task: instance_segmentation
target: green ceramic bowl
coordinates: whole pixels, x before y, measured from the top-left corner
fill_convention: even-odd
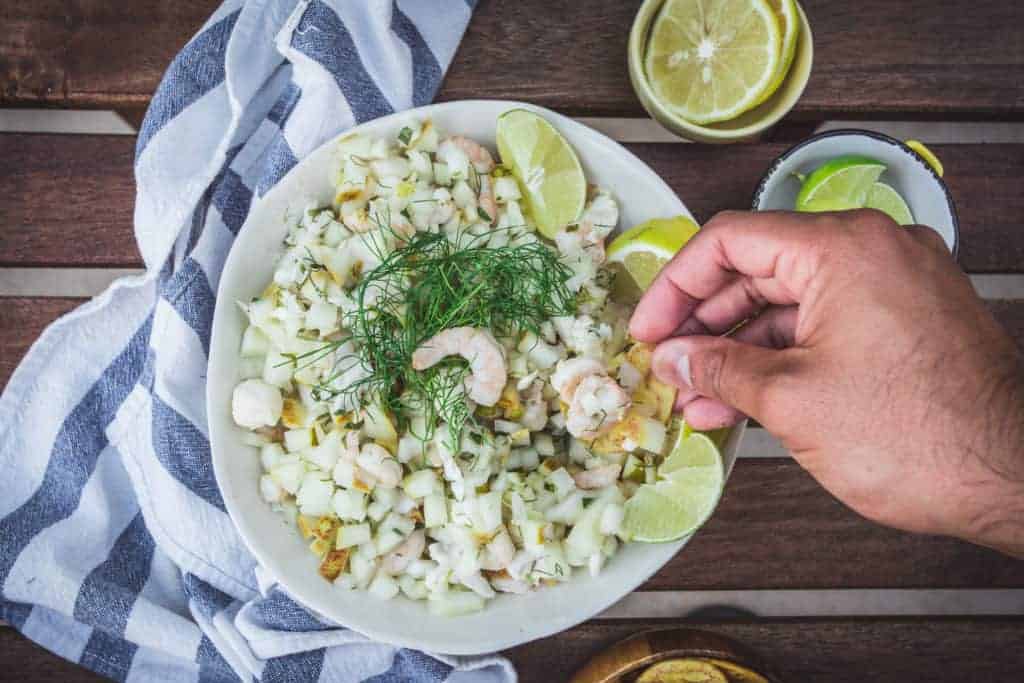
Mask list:
[[[803,8],[798,5],[801,28],[792,65],[785,80],[768,100],[733,120],[705,125],[696,124],[682,119],[668,109],[655,96],[644,73],[644,55],[651,26],[665,0],[645,0],[637,14],[631,29],[628,47],[628,65],[633,88],[647,112],[664,127],[682,137],[695,141],[709,143],[727,143],[754,140],[784,117],[795,105],[807,85],[813,62],[813,36]]]

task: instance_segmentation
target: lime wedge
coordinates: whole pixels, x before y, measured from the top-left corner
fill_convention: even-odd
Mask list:
[[[668,0],[653,23],[645,56],[645,73],[655,96],[677,115],[694,123],[703,124],[733,119],[757,104],[772,85],[782,59],[782,34],[776,14],[766,0]]]
[[[761,97],[758,103],[765,101],[775,92],[785,79],[795,56],[800,24],[797,7],[795,0],[767,0],[778,19],[782,33],[781,57],[771,83],[766,91]]]
[[[502,163],[511,170],[524,192],[527,206],[541,233],[550,239],[567,225],[576,221],[583,210],[586,198],[586,180],[576,153],[562,135],[547,121],[539,115],[523,109],[514,109],[503,113],[497,120],[496,140]]]
[[[621,303],[635,303],[650,285],[662,268],[699,230],[699,226],[686,216],[649,220],[622,233],[608,247],[607,258],[615,275],[613,298]]]
[[[681,433],[673,450],[658,469],[658,475],[663,478],[674,479],[681,475],[685,470],[695,468],[710,468],[716,471],[721,479],[723,470],[721,457],[718,448],[710,437],[700,432],[692,432],[688,434]]]
[[[886,168],[881,162],[867,157],[850,155],[838,157],[829,161],[815,170],[806,178],[796,200],[796,211],[807,212],[836,211],[861,208],[865,205],[868,193]]]
[[[706,435],[683,428],[679,430],[676,445],[657,471],[661,481],[641,486],[625,505],[624,532],[630,539],[643,542],[664,542],[676,540],[694,532],[710,517],[721,495],[724,482],[724,468],[719,451],[713,440]]]
[[[911,210],[900,194],[890,186],[881,182],[876,182],[869,191],[864,207],[877,209],[884,212],[900,225],[910,225],[915,223]]]

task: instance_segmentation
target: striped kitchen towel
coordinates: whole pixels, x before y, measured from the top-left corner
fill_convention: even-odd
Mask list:
[[[259,569],[232,526],[212,472],[204,400],[204,380],[215,294],[224,260],[254,201],[315,147],[355,123],[431,101],[469,20],[473,0],[227,0],[174,60],[153,99],[137,141],[135,230],[148,273],[115,283],[106,292],[49,327],[16,370],[0,401],[0,617],[46,648],[112,679],[140,681],[515,681],[515,673],[505,659],[430,655],[377,643],[304,610]]]

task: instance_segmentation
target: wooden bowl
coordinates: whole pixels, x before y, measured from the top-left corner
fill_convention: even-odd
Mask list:
[[[693,629],[680,628],[664,630],[653,630],[640,633],[619,642],[588,661],[571,679],[571,683],[629,683],[649,667],[664,660],[682,658],[695,658],[725,660],[755,671],[770,683],[783,683],[780,679],[768,671],[761,658],[752,649],[733,639],[711,632]]]

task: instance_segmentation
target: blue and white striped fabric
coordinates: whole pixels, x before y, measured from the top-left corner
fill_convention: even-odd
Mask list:
[[[148,274],[116,283],[102,295],[57,322],[44,333],[12,377],[0,401],[0,617],[46,648],[112,679],[138,681],[515,681],[513,668],[502,658],[462,658],[431,655],[376,643],[318,617],[295,603],[257,566],[231,525],[212,472],[204,406],[204,378],[214,300],[222,264],[253,202],[317,145],[360,121],[431,101],[467,25],[474,2],[467,0],[228,0],[174,60],[153,100],[138,139],[136,233]]]

